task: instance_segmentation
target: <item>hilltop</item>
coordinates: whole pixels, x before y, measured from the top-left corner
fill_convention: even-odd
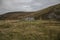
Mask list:
[[[17,12],[9,12],[2,15],[0,15],[0,20],[17,20],[17,19],[21,19],[26,17],[34,17],[36,19],[36,18],[39,19],[41,15],[47,14],[50,13],[51,14],[51,13],[55,13],[55,11],[60,11],[60,4],[57,4],[58,5],[50,6],[51,7],[45,8],[46,9],[39,10],[34,12],[20,12],[20,11],[17,11]],[[60,12],[59,12],[60,13]],[[60,14],[59,15],[60,15]]]

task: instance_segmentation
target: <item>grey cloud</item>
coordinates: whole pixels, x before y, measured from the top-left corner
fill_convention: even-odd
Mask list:
[[[60,3],[60,0],[0,0],[0,14],[7,12],[11,11],[9,12],[14,11],[35,11],[40,10],[49,6],[50,6]]]

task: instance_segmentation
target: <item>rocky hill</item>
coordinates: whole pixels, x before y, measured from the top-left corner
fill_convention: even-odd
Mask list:
[[[46,17],[48,14],[49,17],[49,15],[52,16],[49,14],[55,13],[52,15],[54,15],[58,16],[59,14],[59,19],[60,17],[60,4],[56,4],[58,5],[51,6],[42,10],[37,11],[33,12],[19,12],[21,11],[13,12],[9,12],[2,15],[0,15],[0,20],[13,20],[22,19],[26,17],[32,17],[36,19],[40,19],[40,18],[42,14],[42,18],[42,19]],[[56,12],[58,15],[55,14]],[[47,15],[46,16],[43,16],[43,15]]]

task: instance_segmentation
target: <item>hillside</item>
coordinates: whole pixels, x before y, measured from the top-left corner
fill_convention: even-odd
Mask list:
[[[2,15],[0,15],[0,19],[4,20],[5,19],[9,19],[7,20],[11,19],[12,20],[24,18],[26,16],[28,16],[34,12],[10,12]]]
[[[60,13],[60,4],[59,4],[49,7],[42,10],[36,11],[35,12],[20,12],[19,10],[18,12],[9,12],[2,15],[0,15],[0,20],[17,20],[17,19],[21,19],[26,17],[34,17],[34,18],[37,18],[44,14],[43,14],[52,13],[52,12],[55,13],[55,11],[59,11],[59,13]],[[60,14],[59,15],[60,15]]]
[[[49,16],[56,16],[57,18],[60,18],[60,4],[59,5],[55,5],[56,6],[48,7],[48,8],[34,12],[9,12],[9,13],[5,13],[6,14],[0,15],[0,40],[60,40],[60,20],[58,19],[59,21],[54,21],[54,20],[52,21],[51,20],[40,20],[39,18],[45,19],[44,18],[46,19],[47,17],[49,17]],[[36,19],[32,21],[22,21],[21,19],[27,18],[26,17],[32,17]],[[51,14],[53,13],[53,15],[50,15]],[[55,19],[52,17],[52,19]],[[49,15],[47,16],[47,15]],[[55,14],[56,14],[56,15]],[[58,17],[59,16],[59,17]],[[38,19],[38,20],[37,20]]]

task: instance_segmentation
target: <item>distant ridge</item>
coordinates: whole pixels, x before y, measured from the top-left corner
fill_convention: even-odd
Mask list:
[[[60,10],[60,4],[56,4],[58,5],[51,6],[42,10],[37,11],[33,12],[19,12],[21,11],[13,12],[9,12],[2,15],[0,15],[0,20],[16,20],[21,19],[27,17],[34,17],[41,16],[43,14],[54,12],[57,10]]]

